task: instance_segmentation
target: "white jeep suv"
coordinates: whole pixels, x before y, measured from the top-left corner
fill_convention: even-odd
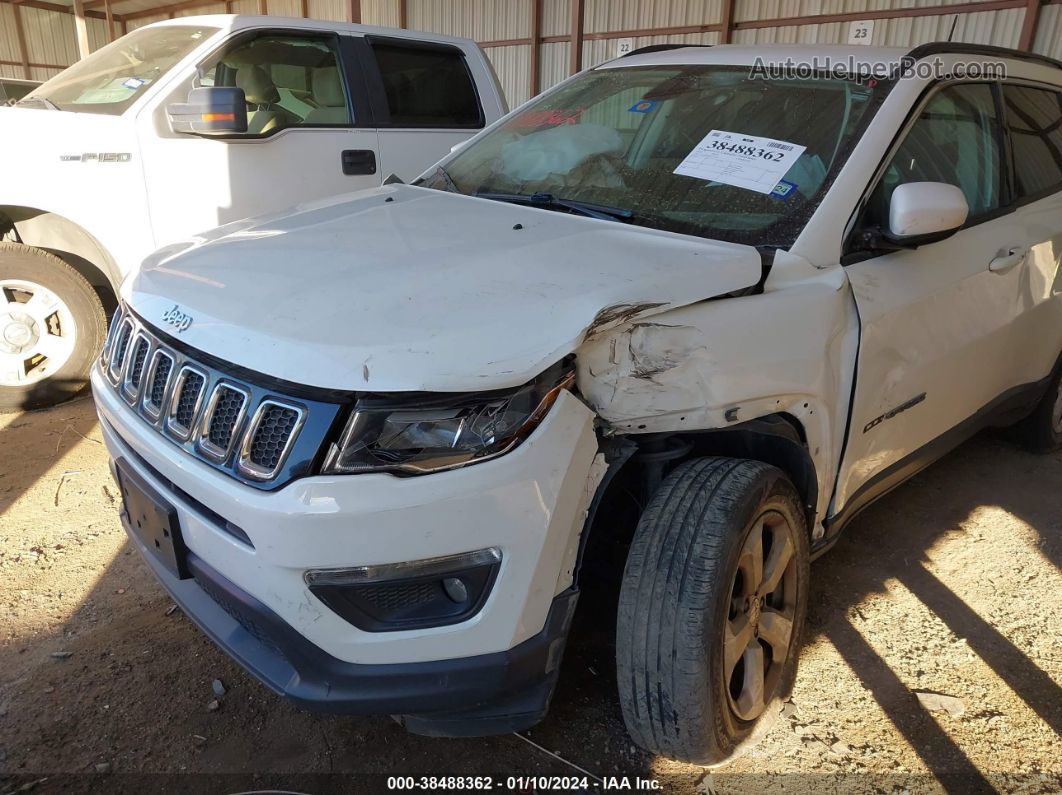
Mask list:
[[[1037,450],[1057,450],[1062,442],[1062,64],[1039,56],[969,45],[925,45],[914,50],[737,46],[653,48],[579,74],[492,125],[410,185],[390,185],[236,224],[155,253],[123,288],[123,304],[92,380],[100,417],[123,496],[128,533],[167,590],[204,631],[267,685],[308,708],[397,715],[411,731],[465,736],[527,728],[546,713],[581,585],[603,567],[602,546],[627,548],[615,626],[619,696],[631,736],[646,749],[701,763],[723,760],[747,746],[792,687],[807,602],[810,558],[827,549],[860,510],[984,426],[1015,423]],[[826,55],[854,69],[801,69],[801,63]]]

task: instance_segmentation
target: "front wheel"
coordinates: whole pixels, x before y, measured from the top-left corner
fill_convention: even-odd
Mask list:
[[[88,281],[68,264],[50,253],[29,246],[0,242],[0,411],[14,411],[51,405],[72,396],[84,387],[92,361],[102,345],[106,330],[106,317],[99,298]]]
[[[621,707],[627,728],[635,742],[650,751],[697,764],[715,764],[737,756],[767,729],[792,688],[807,602],[809,571],[808,538],[798,493],[782,470],[758,461],[704,457],[681,464],[663,481],[640,519],[630,551],[621,588],[617,628],[617,675]]]

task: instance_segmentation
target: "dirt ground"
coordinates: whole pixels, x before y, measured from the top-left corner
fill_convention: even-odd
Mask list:
[[[591,599],[584,598],[549,718],[524,739],[514,736],[450,741],[409,736],[390,719],[323,716],[297,711],[246,675],[181,615],[126,541],[91,399],[83,399],[51,410],[0,417],[0,792],[227,792],[274,787],[309,793],[385,791],[387,775],[581,775],[569,762],[591,774],[591,791],[601,791],[613,775],[657,781],[661,791],[680,793],[781,792],[1062,792],[1062,572],[1062,455],[1032,457],[1001,435],[982,435],[863,513],[835,550],[814,565],[809,623],[794,698],[765,740],[745,757],[713,771],[654,757],[634,749],[624,732],[616,699],[609,623]],[[952,696],[951,711],[930,711],[916,692]],[[219,699],[211,687],[215,679],[227,690]]]

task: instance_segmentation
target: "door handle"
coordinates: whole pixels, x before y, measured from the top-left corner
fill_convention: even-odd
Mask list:
[[[989,270],[994,273],[1001,274],[1005,274],[1023,262],[1028,250],[1024,247],[1013,247],[1008,250],[1006,254],[997,257],[992,260],[989,265]]]
[[[343,150],[341,156],[342,172],[346,175],[371,175],[376,173],[377,169],[376,156],[374,150]]]

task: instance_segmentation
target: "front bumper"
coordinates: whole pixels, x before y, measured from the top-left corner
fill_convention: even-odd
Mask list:
[[[543,630],[511,650],[484,655],[431,662],[396,664],[353,664],[340,661],[313,645],[254,597],[240,589],[191,552],[186,560],[194,579],[177,580],[130,532],[130,536],[159,580],[182,610],[220,647],[269,688],[307,709],[350,714],[404,714],[403,724],[420,733],[472,736],[522,730],[542,719],[557,676],[565,642],[577,601],[577,592],[572,588],[554,598]]]
[[[543,704],[552,686],[575,598],[572,576],[585,511],[597,485],[593,462],[598,450],[590,411],[572,395],[563,393],[547,417],[521,447],[498,459],[458,470],[413,478],[400,478],[385,474],[303,478],[271,493],[252,489],[189,456],[128,408],[114,389],[94,371],[93,386],[105,442],[113,459],[120,458],[175,508],[195,580],[177,580],[148,553],[145,557],[176,601],[215,641],[271,688],[306,706],[346,712],[377,713],[457,709],[484,704],[508,694],[546,689]],[[352,626],[318,600],[302,581],[306,569],[386,564],[461,553],[487,547],[499,547],[503,557],[494,586],[481,610],[463,623],[412,630],[369,633]]]

